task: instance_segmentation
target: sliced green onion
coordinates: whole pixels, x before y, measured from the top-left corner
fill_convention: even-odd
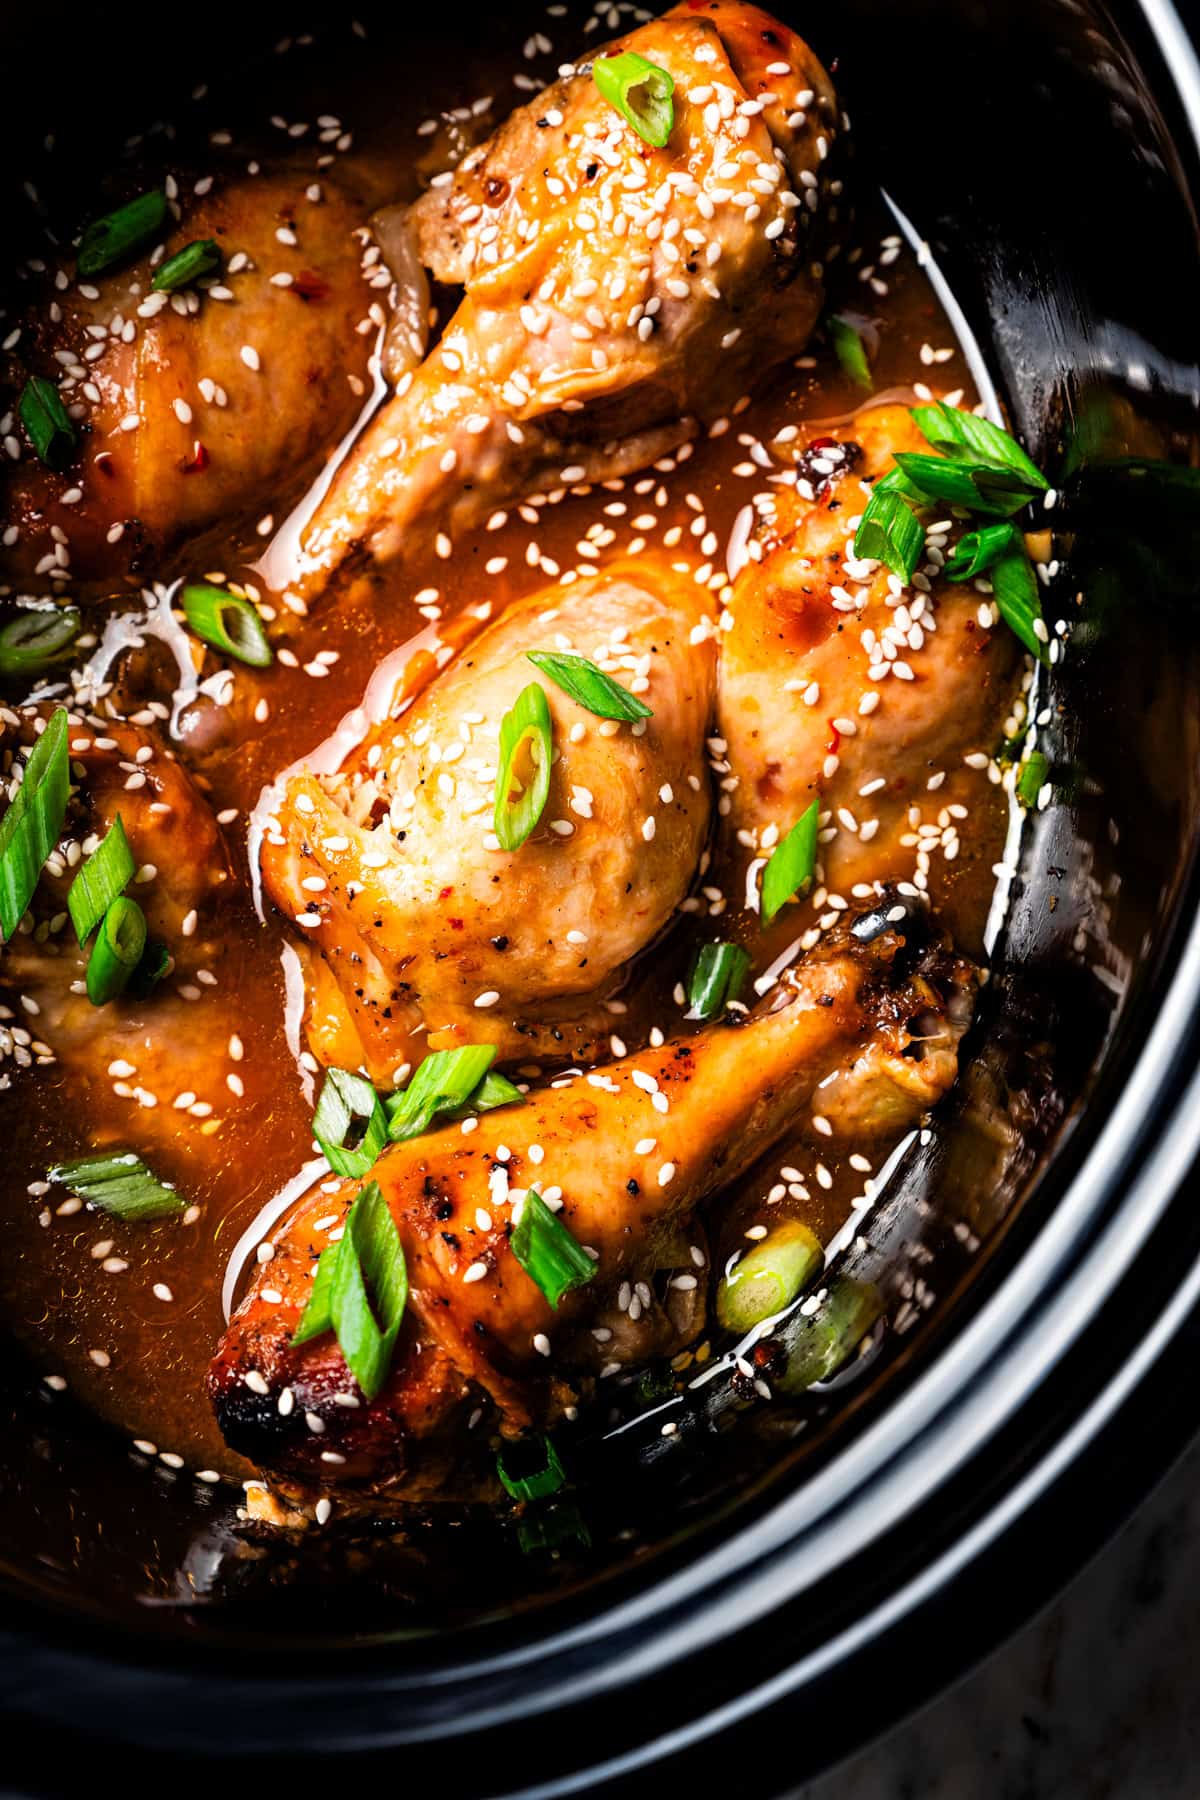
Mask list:
[[[762,874],[760,900],[762,925],[767,925],[787,902],[812,880],[815,869],[819,810],[819,803],[815,798],[799,820],[773,852]]]
[[[517,1528],[518,1543],[523,1554],[532,1555],[542,1551],[552,1554],[577,1546],[585,1550],[591,1548],[592,1538],[585,1520],[577,1507],[569,1503],[560,1503],[544,1511],[521,1519]]]
[[[863,336],[848,315],[833,314],[826,321],[828,333],[842,369],[848,377],[865,390],[870,391],[874,386]]]
[[[405,1089],[388,1099],[389,1134],[391,1141],[406,1141],[428,1131],[436,1114],[448,1112],[465,1105],[488,1073],[496,1054],[495,1045],[470,1045],[455,1050],[435,1052],[425,1057]]]
[[[98,848],[78,870],[68,892],[68,907],[79,945],[83,946],[114,900],[121,895],[136,871],[136,866],[119,813]]]
[[[745,950],[731,943],[720,942],[701,945],[690,977],[688,993],[689,1007],[687,1017],[698,1020],[709,1020],[724,1011],[729,1002],[737,999],[749,968],[750,960]]]
[[[1036,626],[1040,623],[1044,632],[1038,578],[1023,544],[1018,542],[996,560],[989,571],[995,605],[1005,622],[1027,649],[1045,665],[1049,662],[1047,642],[1038,633]]]
[[[499,738],[499,765],[495,792],[494,831],[504,850],[517,850],[529,836],[539,820],[549,792],[553,737],[552,720],[544,689],[536,682],[524,688],[511,710],[502,717]],[[524,765],[532,763],[532,775]]]
[[[130,993],[136,998],[145,998],[168,972],[171,966],[171,956],[167,945],[160,940],[148,940],[141,959],[130,981]]]
[[[965,533],[956,544],[943,569],[944,576],[952,582],[965,581],[985,572],[1003,552],[1021,539],[1016,527],[1006,522],[981,527]]]
[[[823,1266],[824,1252],[814,1233],[800,1221],[785,1221],[752,1248],[720,1282],[715,1303],[719,1323],[730,1332],[744,1333],[786,1308]]]
[[[1016,788],[1017,797],[1025,807],[1032,808],[1036,806],[1042,788],[1045,784],[1048,773],[1048,762],[1044,753],[1034,750],[1021,768],[1017,779]]]
[[[930,443],[953,454],[965,453],[994,469],[1009,471],[1035,492],[1048,490],[1049,482],[1009,433],[973,413],[938,402],[934,405],[910,409],[912,419]]]
[[[518,1262],[539,1288],[552,1307],[557,1307],[564,1293],[591,1281],[596,1273],[596,1265],[533,1187],[526,1192],[511,1238],[511,1247]]]
[[[622,116],[645,142],[653,147],[664,147],[669,140],[674,122],[673,96],[674,82],[668,72],[636,52],[629,51],[598,58],[593,65],[594,80],[601,94]]]
[[[127,898],[116,898],[108,907],[101,922],[87,965],[86,986],[89,999],[94,1006],[106,1005],[123,992],[141,962],[146,945],[147,927],[144,913],[136,902]]]
[[[152,291],[175,291],[185,287],[205,275],[216,272],[221,266],[221,253],[215,241],[210,238],[192,242],[163,262],[154,275],[151,284]]]
[[[342,1238],[322,1252],[312,1292],[291,1343],[298,1345],[332,1327],[346,1362],[366,1399],[373,1400],[384,1384],[407,1303],[408,1283],[404,1251],[397,1228],[378,1183],[370,1182],[357,1196],[346,1219]]]
[[[601,670],[587,658],[577,654],[535,651],[526,653],[529,661],[581,706],[597,717],[625,721],[652,717],[652,710],[626,688]]]
[[[205,642],[249,666],[260,668],[269,666],[273,660],[273,654],[257,610],[250,601],[231,593],[223,587],[208,583],[192,583],[184,587],[181,598],[184,614],[191,629]]]
[[[924,528],[909,504],[893,487],[887,487],[881,482],[876,485],[858,526],[854,541],[854,556],[859,559],[868,559],[883,563],[907,584],[911,581],[924,548],[925,536]]]
[[[452,1120],[514,1104],[524,1104],[525,1096],[518,1087],[507,1078],[494,1071],[489,1071],[463,1104],[447,1111],[445,1117]]]
[[[927,455],[900,451],[895,454],[895,462],[910,483],[917,488],[926,500],[937,501],[990,515],[1007,517],[1021,510],[1029,501],[1035,491],[1020,475],[1006,470],[999,470],[988,464],[959,457]]]
[[[84,231],[77,259],[77,271],[80,277],[92,278],[138,251],[157,235],[168,218],[167,202],[163,191],[155,190],[139,196],[113,212],[90,223]]]
[[[789,1393],[800,1391],[831,1376],[847,1361],[883,1312],[883,1298],[876,1286],[845,1276],[833,1278],[814,1312],[801,1318],[789,1354],[786,1368],[778,1383],[782,1390]]]
[[[6,942],[11,940],[31,901],[40,873],[62,830],[69,794],[68,715],[64,709],[57,708],[26,761],[22,783],[0,823],[0,927]]]
[[[29,677],[41,673],[68,654],[81,628],[81,615],[75,607],[41,608],[22,612],[0,630],[0,677]]]
[[[327,1071],[313,1119],[313,1135],[334,1171],[347,1177],[361,1177],[369,1171],[388,1142],[388,1119],[378,1095],[371,1082],[356,1074],[336,1067]],[[356,1141],[349,1142],[353,1129]]]
[[[565,1483],[565,1472],[551,1440],[547,1437],[540,1440],[543,1466],[525,1477],[510,1475],[499,1452],[496,1458],[496,1470],[501,1483],[512,1498],[525,1501],[546,1497],[558,1491]]]
[[[134,1151],[115,1151],[110,1153],[82,1157],[59,1165],[48,1171],[48,1179],[63,1184],[81,1198],[113,1216],[128,1220],[140,1221],[178,1215],[186,1210],[187,1203],[170,1184],[160,1181]]]
[[[66,411],[56,385],[44,377],[34,376],[26,384],[18,402],[18,413],[35,453],[48,468],[60,469],[72,459],[77,445],[77,434],[73,423]]]

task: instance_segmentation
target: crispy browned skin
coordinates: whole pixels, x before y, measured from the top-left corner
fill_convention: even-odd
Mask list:
[[[50,528],[60,525],[69,539],[71,577],[104,578],[151,569],[155,554],[184,534],[274,508],[280,490],[348,430],[363,404],[373,334],[358,331],[374,296],[362,275],[361,209],[334,182],[322,180],[318,202],[306,196],[312,177],[267,174],[218,184],[206,198],[189,201],[185,217],[164,238],[168,255],[194,239],[213,238],[228,263],[247,259],[217,283],[230,297],[211,298],[204,283],[181,296],[152,295],[150,256],[85,285],[95,298],[69,289],[60,326],[43,327],[37,366],[59,378],[64,404],[81,409],[81,453],[64,474],[49,473],[28,453],[7,500],[7,515],[21,528],[18,543],[6,556],[9,568],[27,578],[54,547]],[[52,358],[66,349],[81,357],[74,374]],[[64,505],[59,496],[79,488],[83,499]],[[105,345],[99,358],[84,357],[99,341]],[[257,368],[248,366],[243,350],[256,355]]]
[[[699,8],[686,3],[608,46],[600,55],[632,49],[671,73],[676,122],[666,147],[650,148],[598,92],[588,61],[519,110],[412,210],[420,255],[437,279],[466,291],[438,346],[381,411],[344,466],[305,535],[299,569],[267,563],[269,579],[309,594],[353,551],[380,562],[396,555],[416,531],[463,529],[524,491],[608,477],[642,466],[695,431],[694,413],[710,419],[728,408],[761,370],[800,350],[817,320],[823,296],[817,258],[827,203],[821,184],[838,115],[826,72],[795,33],[756,7],[718,0]]]
[[[897,450],[931,451],[905,407],[892,405],[862,410],[850,424],[819,436],[827,448],[799,458],[807,491],[778,488],[775,514],[758,531],[759,560],[749,560],[736,582],[730,606],[733,628],[722,634],[718,689],[718,724],[735,784],[727,826],[768,849],[770,827],[783,836],[817,796],[827,836],[821,854],[827,885],[846,894],[855,883],[897,878],[911,869],[908,808],[925,798],[929,778],[961,769],[964,752],[992,748],[1011,703],[1021,647],[1002,622],[989,631],[978,623],[980,596],[970,583],[958,585],[934,577],[904,591],[883,565],[857,563],[852,556],[853,526],[867,505],[871,482],[888,471]],[[881,645],[888,634],[896,645],[890,671]]]
[[[713,705],[714,662],[707,594],[664,562],[644,557],[569,585],[540,590],[507,610],[410,704],[402,697],[328,778],[300,772],[285,783],[263,845],[264,886],[341,990],[338,1008],[325,973],[316,973],[309,1039],[325,1059],[365,1065],[386,1086],[401,1065],[431,1049],[484,1040],[508,1056],[593,1057],[613,1024],[597,1003],[620,979],[628,962],[666,927],[687,891],[707,834],[711,802],[704,747]],[[542,684],[553,720],[555,753],[549,797],[531,836],[515,852],[502,850],[492,831],[500,724],[521,693],[534,680]],[[596,661],[653,709],[651,719],[619,723],[596,718],[527,660],[529,650],[571,650]]]
[[[525,1105],[484,1115],[471,1133],[454,1125],[386,1151],[374,1169],[403,1241],[412,1286],[405,1349],[380,1396],[365,1405],[330,1336],[290,1348],[320,1252],[340,1224],[359,1184],[334,1180],[313,1191],[274,1237],[274,1258],[258,1271],[216,1354],[208,1385],[230,1445],[307,1483],[367,1482],[402,1499],[422,1477],[424,1439],[438,1440],[455,1415],[464,1390],[491,1397],[505,1432],[552,1421],[568,1394],[561,1383],[614,1357],[613,1343],[599,1348],[588,1330],[622,1281],[644,1282],[654,1290],[642,1333],[630,1330],[615,1351],[617,1363],[672,1347],[671,1323],[662,1316],[672,1276],[694,1268],[688,1245],[695,1209],[811,1110],[862,1133],[911,1122],[936,1101],[955,1076],[957,1044],[970,1012],[970,966],[936,949],[914,957],[894,931],[863,945],[845,930],[835,933],[739,1028],[726,1024],[620,1059],[603,1071],[532,1092]],[[565,1296],[555,1312],[512,1254],[513,1201],[531,1181],[561,1203],[560,1219],[596,1256],[596,1281]]]

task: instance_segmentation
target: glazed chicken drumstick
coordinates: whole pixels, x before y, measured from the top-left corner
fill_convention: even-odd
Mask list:
[[[440,284],[463,287],[463,298],[437,346],[387,403],[354,449],[302,535],[298,568],[288,533],[260,565],[270,584],[308,596],[350,555],[386,562],[418,533],[464,529],[523,492],[607,478],[638,468],[695,433],[694,414],[711,419],[731,407],[759,371],[800,351],[816,323],[822,300],[820,253],[829,210],[822,182],[837,123],[835,96],[826,73],[795,32],[741,0],[682,5],[605,48],[601,56],[635,51],[673,79],[674,122],[666,145],[652,148],[602,95],[586,62],[522,108],[411,209],[418,256]]]
[[[331,775],[294,772],[271,805],[261,856],[266,891],[299,930],[340,991],[340,1005],[319,967],[314,1049],[347,1067],[366,1066],[378,1082],[392,1086],[397,1068],[431,1050],[473,1041],[495,1043],[503,1057],[593,1055],[613,1023],[598,1007],[634,957],[666,926],[689,887],[705,840],[711,805],[704,746],[713,704],[713,646],[706,591],[662,562],[647,559],[534,594],[511,607],[410,705],[390,706]],[[554,759],[546,804],[529,838],[505,851],[492,831],[501,721],[532,681],[542,686],[553,724]],[[579,652],[632,688],[652,716],[625,722],[595,717],[528,661],[528,651]]]
[[[622,1281],[657,1285],[640,1332],[629,1330],[614,1358],[636,1362],[676,1347],[704,1323],[693,1304],[682,1330],[673,1332],[670,1302],[698,1287],[687,1227],[699,1203],[743,1170],[787,1128],[810,1113],[853,1117],[856,1131],[913,1122],[935,1102],[955,1078],[958,1044],[971,1012],[973,974],[968,964],[933,942],[918,948],[893,929],[862,943],[844,928],[787,978],[743,1026],[719,1025],[530,1094],[525,1105],[484,1116],[469,1134],[454,1125],[388,1149],[373,1169],[403,1242],[410,1287],[409,1309],[389,1380],[374,1400],[365,1404],[331,1334],[291,1346],[319,1255],[342,1225],[358,1183],[333,1181],[314,1188],[275,1235],[272,1257],[260,1267],[219,1348],[210,1373],[209,1392],[229,1443],[269,1468],[313,1484],[366,1482],[405,1498],[441,1473],[439,1437],[468,1400],[490,1397],[505,1433],[552,1422],[573,1399],[572,1380],[614,1362],[613,1341],[599,1344],[592,1332]],[[595,1257],[596,1278],[551,1306],[512,1252],[513,1209],[532,1183],[556,1206],[560,1220]]]

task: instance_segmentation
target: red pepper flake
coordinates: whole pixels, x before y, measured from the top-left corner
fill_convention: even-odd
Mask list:
[[[829,753],[836,755],[839,751],[842,736],[833,719],[829,717],[828,722],[833,736],[826,747]]]
[[[209,466],[210,457],[206,447],[200,440],[194,440],[192,458],[186,459],[179,464],[180,471],[185,475],[202,472]]]
[[[301,270],[294,278],[288,290],[306,302],[319,301],[327,298],[330,290],[329,285],[322,276],[312,270]]]

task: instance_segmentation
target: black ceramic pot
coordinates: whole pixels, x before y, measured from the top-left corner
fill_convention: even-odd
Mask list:
[[[783,1794],[961,1671],[1071,1576],[1200,1425],[1200,1215],[1194,1172],[1200,1140],[1200,882],[1200,613],[1197,598],[1200,79],[1182,22],[1165,0],[849,0],[821,9],[779,5],[836,67],[859,137],[858,179],[880,184],[929,245],[1014,419],[1061,490],[1064,559],[1049,609],[1074,625],[1071,652],[1050,682],[1055,803],[1026,834],[987,1008],[957,1107],[901,1165],[868,1234],[872,1276],[902,1282],[918,1247],[931,1299],[917,1330],[893,1334],[851,1384],[823,1396],[797,1441],[766,1446],[701,1400],[670,1457],[652,1426],[593,1444],[583,1505],[596,1557],[577,1556],[567,1528],[557,1561],[486,1520],[432,1521],[368,1554],[341,1542],[282,1566],[230,1532],[225,1499],[132,1463],[126,1445],[49,1399],[15,1352],[5,1360],[0,1463],[0,1791],[63,1792],[82,1752],[96,1775],[198,1790],[229,1776],[388,1783],[450,1797],[639,1792],[664,1779],[707,1793]],[[82,58],[64,57],[56,19],[22,19],[9,67],[55,74],[9,84],[9,165],[53,124],[90,155],[203,78],[312,20],[211,5],[194,21],[129,4]],[[404,20],[411,70],[517,23],[457,3],[443,20]]]

